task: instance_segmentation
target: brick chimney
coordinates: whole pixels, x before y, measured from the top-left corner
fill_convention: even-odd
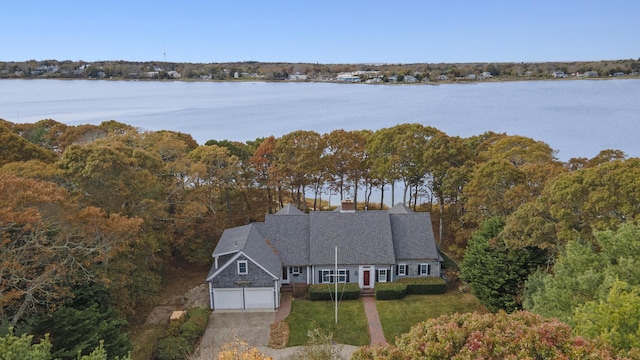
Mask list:
[[[351,200],[344,200],[342,201],[341,212],[344,213],[351,213],[355,212],[355,205],[353,201]]]

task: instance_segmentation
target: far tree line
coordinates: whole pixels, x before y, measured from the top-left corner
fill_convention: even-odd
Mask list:
[[[593,158],[574,158],[562,163],[549,145],[531,138],[488,132],[466,138],[451,136],[433,127],[410,122],[376,130],[335,130],[325,134],[304,130],[242,142],[214,139],[201,146],[188,134],[169,131],[143,131],[113,120],[97,125],[69,126],[53,120],[43,120],[31,125],[0,121],[0,233],[0,289],[0,331],[11,327],[19,332],[43,336],[45,327],[50,331],[63,309],[93,311],[90,316],[112,319],[112,329],[122,328],[127,321],[134,321],[140,305],[157,291],[166,265],[180,259],[197,266],[210,264],[210,255],[224,229],[256,221],[290,203],[307,212],[332,209],[326,198],[331,194],[357,200],[358,211],[382,209],[385,203],[404,203],[417,211],[431,211],[440,249],[463,261],[462,275],[489,309],[513,311],[523,307],[523,293],[528,276],[537,271],[550,272],[572,242],[597,245],[602,231],[617,231],[623,224],[637,220],[640,209],[640,161],[617,150],[605,149]],[[115,355],[125,355],[126,339],[113,335],[104,348],[113,343]],[[107,299],[97,308],[89,303],[77,304],[86,294]],[[494,274],[481,273],[482,268],[505,269]],[[403,190],[397,194],[384,191],[397,185]],[[99,344],[92,344],[83,349],[87,353]],[[62,317],[70,323],[74,316]],[[483,284],[478,278],[492,280]],[[491,260],[495,266],[484,266]]]
[[[161,61],[136,62],[120,60],[116,61],[105,61],[37,60],[0,62],[0,78],[57,78],[72,79],[76,78],[107,79],[149,79],[228,80],[259,79],[268,81],[287,80],[292,75],[305,75],[306,81],[334,81],[339,73],[360,73],[361,80],[365,81],[370,77],[372,72],[383,81],[401,81],[406,77],[418,82],[431,81],[465,81],[490,78],[499,79],[538,79],[553,78],[552,72],[560,71],[569,76],[589,73],[588,77],[606,77],[622,75],[640,76],[640,59],[620,59],[614,60],[566,62],[472,63],[424,63],[402,64],[330,64],[308,63],[269,63],[253,61],[222,63],[181,63]]]

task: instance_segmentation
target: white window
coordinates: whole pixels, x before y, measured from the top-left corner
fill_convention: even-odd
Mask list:
[[[379,269],[378,272],[378,282],[386,282],[388,281],[387,274],[387,269]]]
[[[430,273],[430,264],[420,264],[419,267],[419,275],[429,275]]]
[[[321,283],[328,283],[332,282],[332,271],[330,270],[321,270]]]
[[[339,269],[338,272],[338,282],[341,283],[346,283],[347,281],[347,270],[341,269]]]
[[[407,273],[408,268],[407,264],[399,264],[397,274],[400,276],[406,276],[408,272]]]
[[[239,260],[237,263],[238,274],[240,275],[244,275],[248,274],[248,265],[247,260]]]
[[[294,275],[299,275],[301,272],[301,268],[296,266],[297,267],[292,267],[291,269],[291,273]]]

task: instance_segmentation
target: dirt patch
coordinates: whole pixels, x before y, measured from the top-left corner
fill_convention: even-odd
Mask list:
[[[286,347],[288,341],[290,330],[289,332],[289,327],[287,323],[283,321],[278,321],[280,322],[275,322],[271,324],[270,328],[269,347],[276,349],[282,349]]]

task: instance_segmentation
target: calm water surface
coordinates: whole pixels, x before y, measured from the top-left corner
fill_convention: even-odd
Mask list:
[[[0,118],[19,123],[29,123],[48,118],[71,125],[96,124],[111,119],[147,130],[171,130],[189,133],[201,144],[210,139],[247,141],[271,135],[280,136],[295,130],[312,130],[323,133],[336,129],[378,129],[406,122],[415,122],[435,127],[450,135],[469,136],[491,131],[527,136],[545,142],[558,151],[558,156],[562,161],[574,157],[591,157],[604,149],[619,149],[634,157],[640,157],[640,80],[594,80],[509,82],[433,85],[384,85],[313,83],[278,83],[188,82],[58,80],[0,80]]]

